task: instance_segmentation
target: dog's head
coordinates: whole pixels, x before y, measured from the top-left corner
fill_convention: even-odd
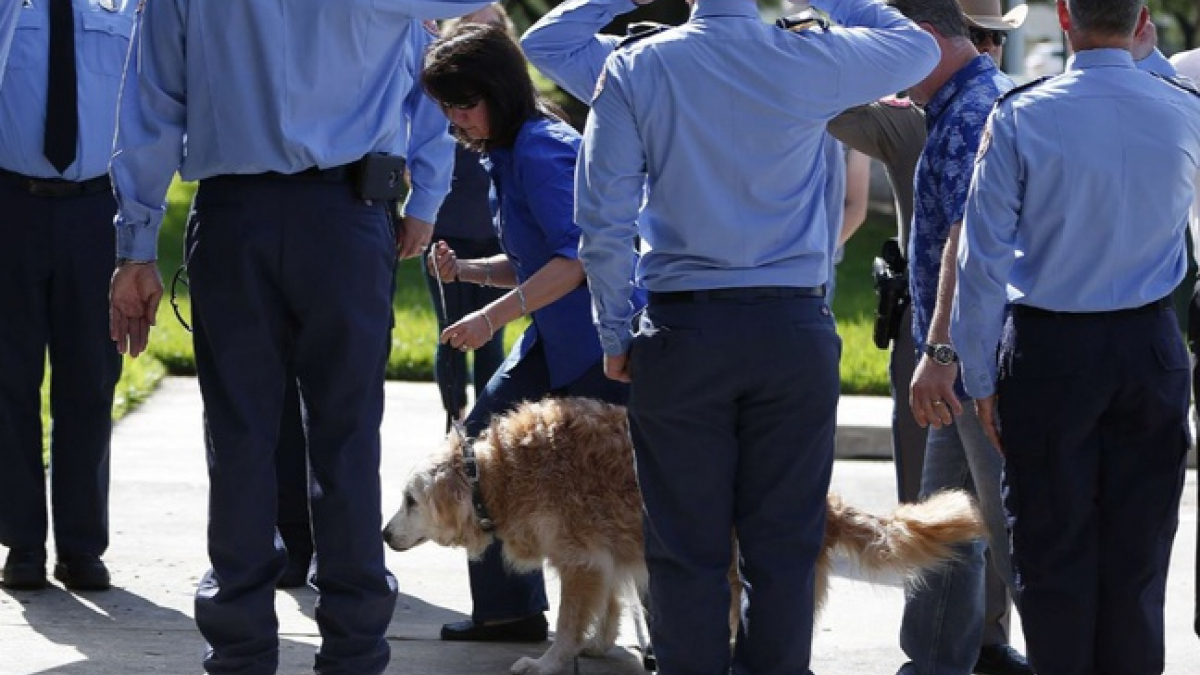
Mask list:
[[[459,440],[455,434],[451,434],[439,452],[413,470],[406,483],[402,505],[384,528],[383,537],[388,546],[398,551],[405,551],[430,540],[444,546],[466,548],[470,555],[480,555],[493,538],[480,529],[471,500],[471,488],[465,474]]]

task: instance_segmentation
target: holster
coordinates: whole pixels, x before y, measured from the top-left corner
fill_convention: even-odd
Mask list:
[[[901,251],[898,238],[890,238],[884,241],[880,254],[873,259],[872,270],[877,300],[873,333],[873,341],[879,349],[889,349],[891,342],[897,338],[904,311],[910,304],[907,263]]]

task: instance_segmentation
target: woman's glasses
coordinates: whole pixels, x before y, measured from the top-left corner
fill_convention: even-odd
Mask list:
[[[970,40],[977,46],[990,40],[996,47],[1002,47],[1006,40],[1006,31],[990,30],[971,27],[969,29]]]
[[[455,103],[443,101],[439,102],[441,107],[445,110],[452,110],[467,111],[476,107],[482,99],[481,98],[477,98],[468,102]]]

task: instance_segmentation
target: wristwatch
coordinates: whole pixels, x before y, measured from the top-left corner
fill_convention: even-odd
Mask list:
[[[116,257],[116,267],[121,267],[125,265],[143,265],[154,264],[156,260],[141,260],[122,257]]]
[[[958,355],[952,346],[948,344],[928,343],[925,347],[925,354],[931,358],[937,364],[946,366],[954,364],[958,361]]]

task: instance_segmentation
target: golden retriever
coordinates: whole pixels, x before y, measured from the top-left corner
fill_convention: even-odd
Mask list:
[[[625,408],[582,398],[552,398],[522,405],[508,414],[497,416],[474,443],[482,498],[495,529],[491,534],[480,527],[457,436],[452,433],[442,451],[414,470],[405,488],[403,505],[383,529],[384,540],[398,552],[431,540],[445,546],[462,547],[472,556],[479,556],[495,537],[502,539],[507,563],[516,571],[540,570],[545,560],[561,579],[561,597],[553,645],[538,659],[522,658],[511,667],[519,675],[551,675],[579,654],[602,655],[616,643],[623,597],[645,588],[647,573],[643,556],[642,505],[636,479]],[[829,495],[824,549],[817,563],[816,600],[818,611],[824,601],[834,548],[844,550],[867,572],[894,571],[911,578],[954,557],[954,545],[982,536],[984,526],[970,497],[963,492],[947,492],[919,504],[902,505],[887,519],[864,513]],[[736,626],[739,588],[735,582],[731,621]],[[641,643],[645,632],[636,605],[632,603]]]

